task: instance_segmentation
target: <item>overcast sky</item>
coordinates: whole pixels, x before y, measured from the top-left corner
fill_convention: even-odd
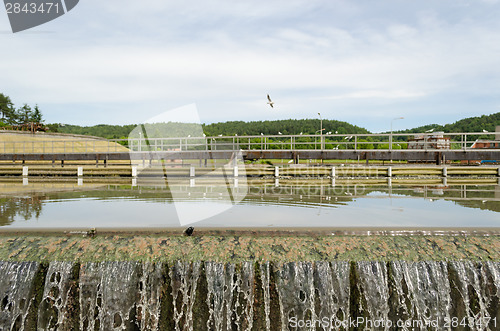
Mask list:
[[[16,106],[26,103],[39,105],[47,121],[84,125],[138,123],[171,109],[195,103],[203,123],[233,120],[267,120],[297,118],[318,118],[318,112],[325,118],[347,121],[375,132],[389,130],[392,119],[403,116],[404,120],[393,121],[395,130],[433,123],[446,124],[465,117],[500,112],[500,1],[433,0],[333,1],[327,0],[177,1],[81,0],[74,9],[56,20],[24,32],[12,34],[5,9],[0,11],[0,92],[10,96]],[[273,110],[265,103],[268,92],[277,106]]]

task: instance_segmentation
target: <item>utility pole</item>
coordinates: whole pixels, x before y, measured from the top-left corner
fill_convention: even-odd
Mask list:
[[[318,111],[318,114],[320,118],[320,146],[323,151],[324,147],[322,135],[323,130],[322,123],[322,118],[320,113]]]

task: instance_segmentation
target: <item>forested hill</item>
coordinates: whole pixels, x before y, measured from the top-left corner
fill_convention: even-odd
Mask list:
[[[244,122],[242,121],[235,121],[207,124],[202,125],[203,131],[207,136],[228,135],[259,135],[262,133],[266,135],[276,135],[280,132],[283,134],[313,134],[320,131],[321,124],[319,119],[291,119],[287,120],[263,121]],[[65,124],[67,125],[50,125],[52,131],[57,131],[63,133],[98,136],[110,139],[123,139],[127,138],[129,134],[137,125],[104,125],[104,124],[87,127]],[[345,122],[333,120],[323,120],[323,133],[329,132],[342,134],[353,133],[370,133],[365,129]],[[182,130],[182,126],[186,126],[187,131],[192,132],[192,124],[175,123],[176,130]],[[172,123],[166,123],[165,129],[172,127]],[[162,124],[154,124],[156,130]]]
[[[137,126],[135,124],[122,126],[118,125],[108,125],[102,124],[91,126],[87,126],[69,125],[70,124],[61,125],[53,124],[49,125],[50,131],[56,131],[62,133],[66,133],[84,135],[88,135],[102,137],[109,139],[124,139],[128,138],[129,133]]]
[[[210,136],[221,135],[260,135],[261,133],[265,135],[276,135],[280,132],[285,135],[300,134],[312,134],[319,133],[321,126],[321,121],[318,119],[290,119],[286,120],[262,121],[242,122],[244,121],[234,121],[209,124],[203,126],[204,133]],[[356,133],[369,133],[369,131],[363,128],[345,122],[333,120],[322,120],[323,133],[331,132],[335,134],[336,130],[339,134]]]
[[[419,133],[427,131],[433,129],[433,131],[443,131],[448,133],[453,132],[483,132],[484,129],[490,132],[494,132],[496,126],[500,126],[500,112],[489,115],[484,115],[476,117],[471,117],[460,120],[453,123],[444,125],[432,124],[427,125],[411,129],[399,131],[397,132],[406,133]]]
[[[261,133],[266,135],[289,134],[313,134],[319,132],[321,124],[319,119],[290,119],[286,120],[262,121],[242,122],[244,121],[235,121],[207,124],[202,125],[204,133],[208,136],[225,135],[260,135]],[[466,118],[453,123],[444,125],[431,124],[411,129],[396,132],[405,133],[420,133],[433,129],[433,131],[456,132],[481,132],[484,130],[491,132],[495,131],[495,126],[500,125],[500,112],[495,114]],[[51,131],[56,131],[66,133],[97,136],[112,139],[127,139],[130,132],[138,125],[133,124],[121,126],[117,125],[106,125],[102,124],[88,127],[84,127],[75,125],[60,125],[50,124]],[[323,122],[324,133],[354,134],[355,133],[370,133],[365,129],[345,122],[325,119]],[[164,124],[165,128],[160,128],[161,124],[157,124],[153,125],[155,130],[166,131],[171,131],[172,125],[176,128],[172,134],[183,131],[183,126],[186,126],[186,131],[193,132],[192,124],[172,123]]]

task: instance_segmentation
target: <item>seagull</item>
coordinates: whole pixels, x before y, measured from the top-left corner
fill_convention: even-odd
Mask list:
[[[433,132],[434,129],[431,129],[424,132],[429,133]]]
[[[260,133],[260,135],[263,135],[263,133]]]
[[[268,93],[267,95],[267,99],[270,100],[266,103],[268,104],[272,107],[270,108],[273,108],[273,105],[274,103],[271,99]]]
[[[333,133],[331,132],[330,130],[327,134],[329,135]]]
[[[338,131],[335,131],[335,134],[338,134]]]
[[[304,132],[300,132],[300,135],[304,134],[302,133]]]
[[[185,235],[190,236],[192,235],[194,231],[194,227],[188,227],[184,232]]]
[[[482,131],[485,133],[489,132],[488,131],[484,129]]]
[[[282,133],[278,131],[278,134],[281,135],[282,135]]]
[[[293,159],[292,159],[288,161],[289,164],[293,162]]]
[[[222,134],[219,134],[221,135],[217,135],[220,137],[222,137]]]

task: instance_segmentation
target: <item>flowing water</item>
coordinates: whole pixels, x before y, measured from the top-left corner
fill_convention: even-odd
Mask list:
[[[49,264],[0,262],[0,330],[192,330],[352,330],[366,328],[372,330],[498,330],[500,326],[500,263],[463,261],[441,262],[319,262],[275,263],[261,263],[177,262],[170,265],[138,262],[111,262],[76,264],[71,262],[53,262]]]

